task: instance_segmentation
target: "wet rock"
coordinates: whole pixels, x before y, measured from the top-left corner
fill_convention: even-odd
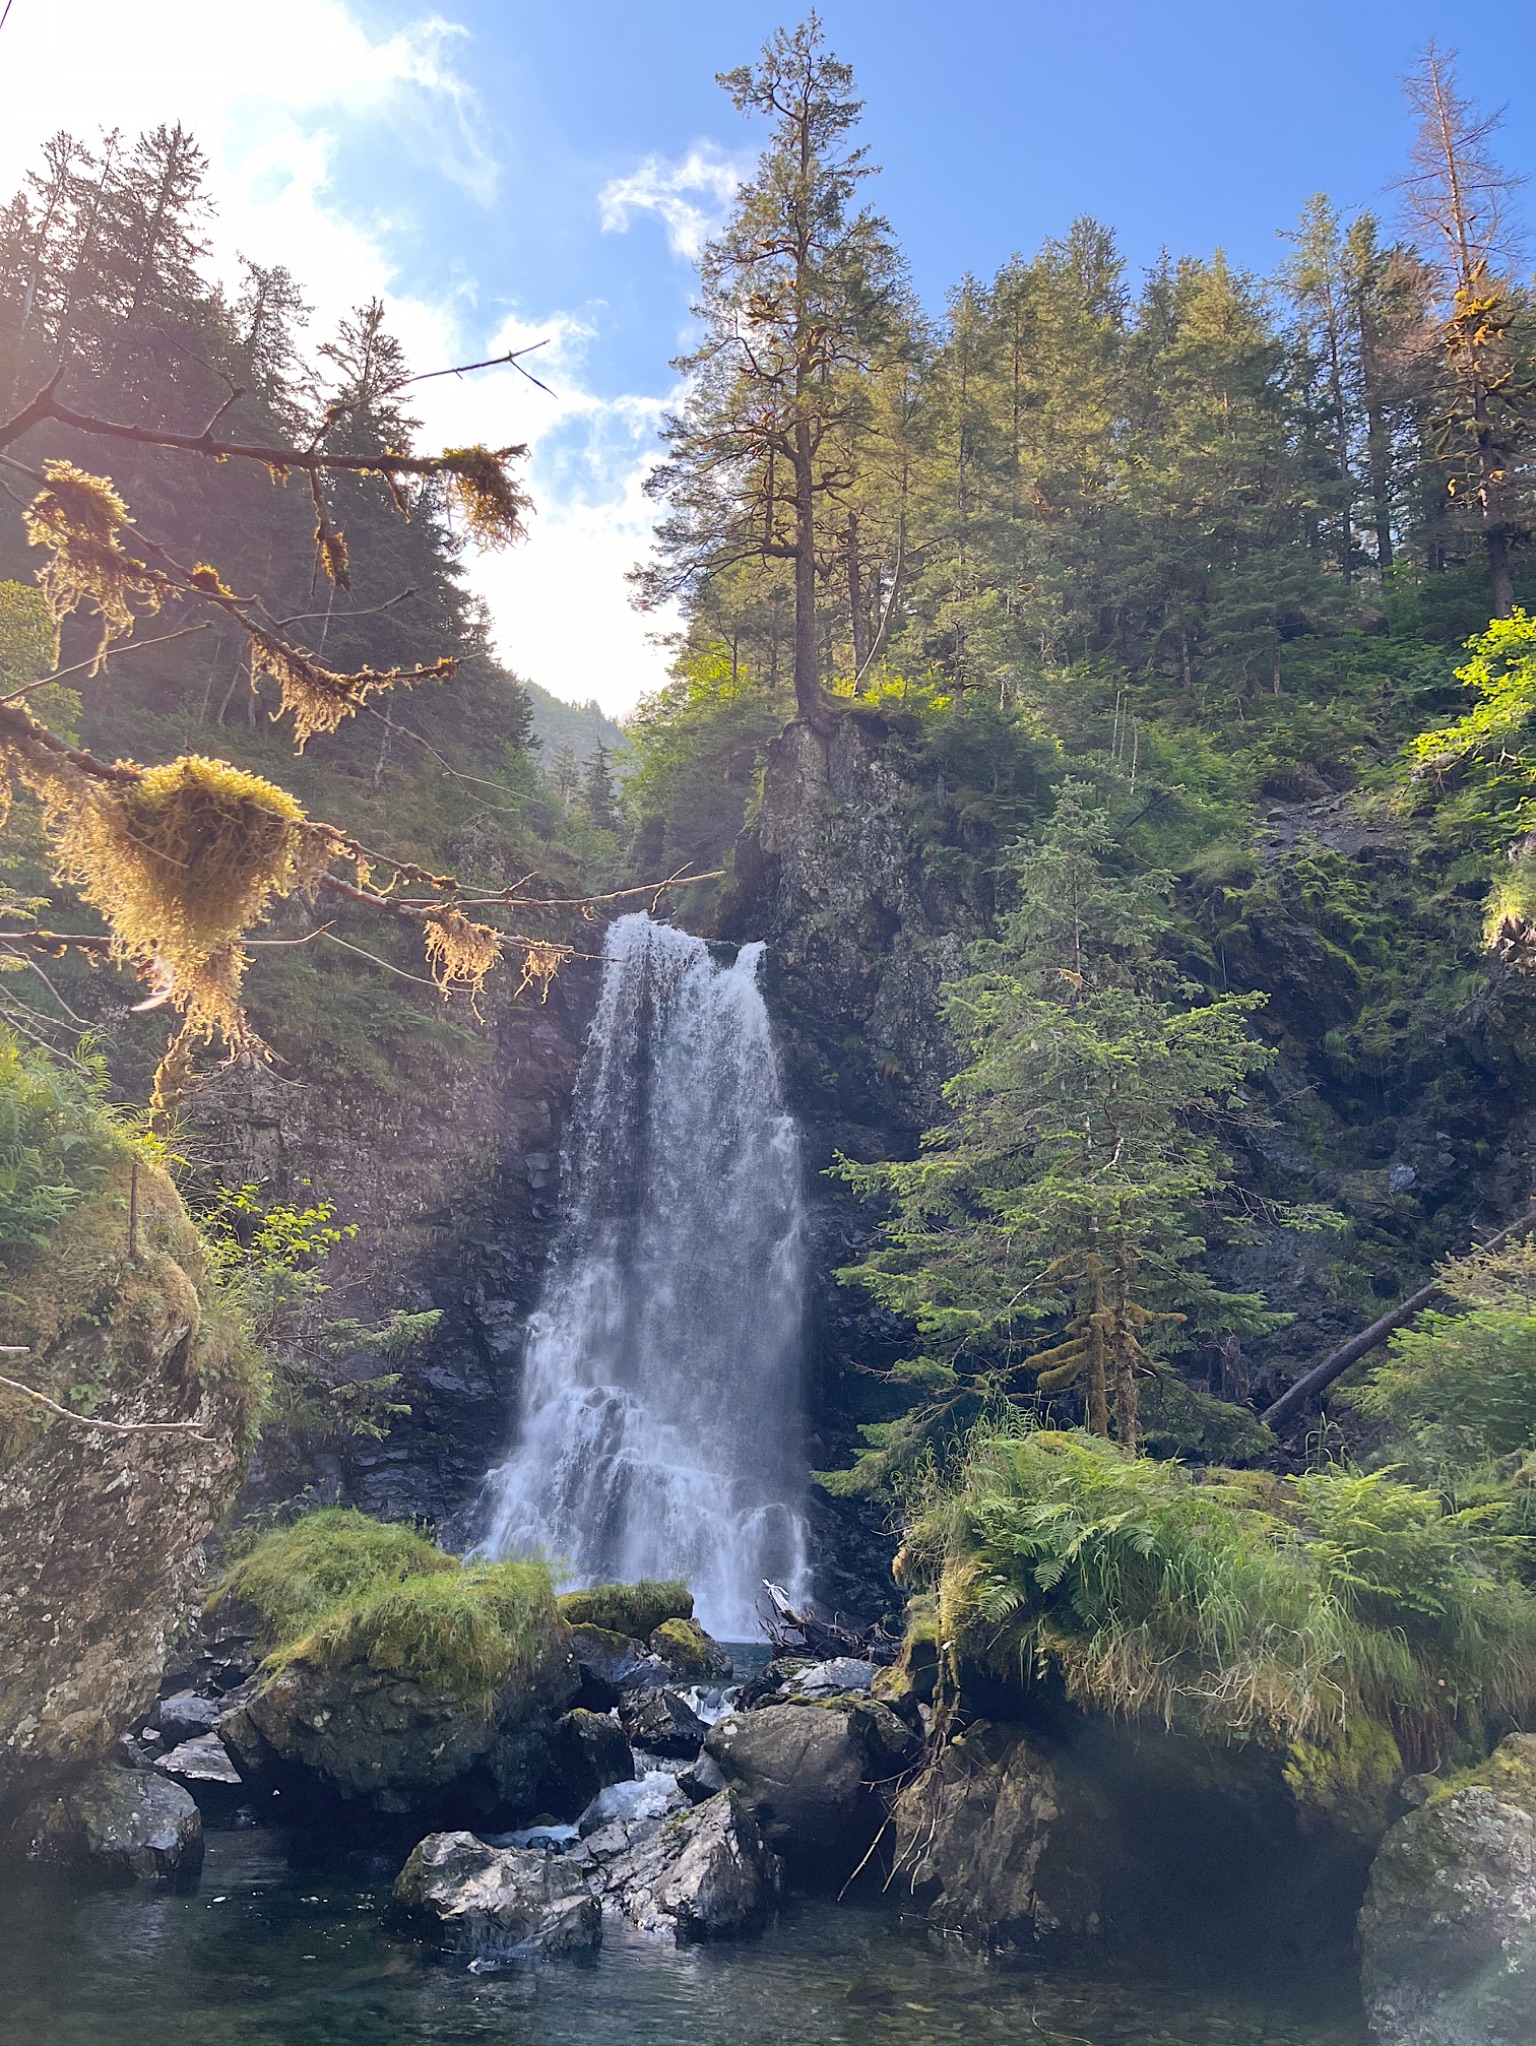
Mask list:
[[[1372,1869],[1368,1894],[1359,1922],[1363,1990],[1374,2036],[1384,2046],[1524,2046],[1536,2033],[1536,1735],[1511,1735],[1473,1781],[1411,1813],[1390,1830]]]
[[[211,1733],[223,1708],[222,1703],[192,1692],[184,1692],[162,1699],[152,1717],[152,1723],[169,1748]]]
[[[67,1867],[100,1881],[123,1884],[141,1880],[179,1888],[194,1885],[203,1861],[203,1828],[196,1803],[184,1788],[152,1771],[132,1770],[109,1764],[101,1766],[38,1814],[29,1850],[32,1859]]]
[[[779,1884],[777,1863],[744,1802],[727,1792],[665,1822],[601,1873],[603,1893],[643,1931],[672,1933],[679,1942],[738,1936],[761,1928],[776,1903]]]
[[[155,1757],[152,1767],[187,1790],[205,1818],[224,1818],[241,1804],[245,1795],[244,1781],[217,1735],[209,1733],[179,1744],[168,1753]]]
[[[387,1915],[388,1923],[456,1951],[468,1951],[484,1959],[530,1953],[555,1954],[594,1948],[601,1939],[601,1909],[578,1866],[557,1853],[490,1846],[469,1831],[435,1833],[417,1844],[395,1882]]]
[[[864,1853],[878,1824],[878,1809],[865,1788],[865,1748],[845,1713],[811,1704],[768,1705],[723,1719],[708,1731],[704,1748],[756,1822],[768,1846],[783,1857],[792,1876],[821,1887],[843,1881]]]
[[[563,1716],[556,1725],[552,1747],[552,1773],[548,1795],[540,1800],[552,1808],[574,1813],[585,1809],[606,1786],[634,1778],[634,1759],[623,1729],[612,1717],[577,1707]]]
[[[571,1628],[570,1639],[578,1663],[582,1686],[580,1702],[589,1709],[607,1711],[617,1704],[621,1690],[638,1666],[646,1660],[647,1651],[643,1644],[625,1635],[594,1626],[581,1625]]]
[[[1093,1855],[1046,1857],[1062,1814],[1062,1796],[1052,1769],[1016,1730],[979,1721],[947,1744],[925,1771],[899,1793],[892,1808],[896,1886],[926,1902],[929,1923],[980,1951],[998,1954],[1027,1949],[1058,1929],[1092,1934],[1098,1926],[1098,1900],[1092,1878]]]
[[[789,1676],[780,1687],[785,1696],[825,1698],[846,1694],[869,1693],[880,1668],[875,1663],[849,1657],[838,1657],[823,1662],[810,1664]]]
[[[727,1789],[727,1779],[716,1761],[707,1752],[703,1752],[686,1768],[678,1772],[676,1779],[678,1786],[692,1802],[699,1803]]]
[[[733,1673],[731,1654],[692,1620],[672,1618],[659,1625],[649,1636],[649,1651],[666,1663],[675,1676],[692,1681],[728,1681]]]
[[[814,1666],[810,1657],[779,1657],[769,1662],[745,1680],[737,1692],[736,1710],[746,1711],[766,1703],[781,1702],[793,1687],[793,1680],[801,1672]]]
[[[593,1864],[601,1866],[620,1857],[659,1830],[665,1821],[689,1810],[689,1799],[671,1775],[652,1771],[639,1779],[613,1784],[600,1793],[580,1816],[576,1826],[585,1850]]]
[[[626,1692],[619,1703],[619,1721],[625,1737],[633,1745],[672,1758],[690,1758],[698,1753],[708,1729],[687,1702],[671,1689]]]
[[[657,1655],[647,1652],[632,1667],[622,1679],[619,1687],[621,1693],[668,1688],[676,1684],[677,1678],[670,1665]]]
[[[574,1658],[564,1637],[553,1638],[528,1676],[498,1692],[489,1712],[468,1708],[453,1696],[437,1693],[410,1679],[358,1664],[333,1673],[295,1663],[277,1671],[245,1702],[220,1719],[218,1732],[244,1776],[304,1795],[307,1785],[376,1815],[474,1816],[534,1811],[540,1784],[549,1776],[557,1721],[577,1693],[579,1681]]]

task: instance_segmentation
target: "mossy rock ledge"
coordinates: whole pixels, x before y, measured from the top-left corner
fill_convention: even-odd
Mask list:
[[[130,1244],[131,1160],[123,1154],[99,1186],[58,1224],[44,1248],[13,1261],[0,1288],[0,1343],[24,1352],[3,1360],[7,1374],[73,1409],[115,1422],[194,1423],[175,1433],[115,1433],[66,1421],[20,1395],[0,1391],[0,1843],[24,1834],[27,1809],[80,1781],[153,1701],[171,1637],[190,1613],[202,1564],[200,1545],[234,1494],[243,1469],[255,1385],[236,1330],[205,1282],[198,1238],[168,1177],[150,1163],[138,1161],[134,1242]]]

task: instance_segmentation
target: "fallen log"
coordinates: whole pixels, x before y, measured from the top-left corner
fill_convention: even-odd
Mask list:
[[[1318,1394],[1436,1299],[1444,1289],[1439,1279],[1426,1284],[1295,1381],[1259,1418],[1276,1434]],[[1475,1248],[1483,1251],[1495,1249],[1513,1237],[1536,1226],[1535,1207]]]

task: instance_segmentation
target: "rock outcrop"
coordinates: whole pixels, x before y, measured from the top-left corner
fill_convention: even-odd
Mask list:
[[[916,1747],[911,1735],[889,1709],[872,1701],[846,1704],[771,1704],[723,1718],[708,1730],[704,1751],[755,1820],[768,1846],[783,1858],[791,1878],[810,1887],[834,1887],[849,1876],[870,1845],[881,1822],[882,1807],[871,1786],[894,1777]]]
[[[897,1888],[924,1903],[930,1925],[980,1951],[999,1955],[1029,1950],[1043,1938],[1064,1929],[1080,1934],[1098,1931],[1099,1901],[1092,1879],[1092,1858],[1047,1854],[1064,1807],[1054,1770],[1018,1729],[978,1722],[944,1746],[926,1769],[899,1793],[892,1810]]]
[[[760,1929],[776,1904],[779,1887],[778,1864],[745,1802],[727,1791],[684,1813],[671,1816],[607,1865],[602,1877],[603,1893],[643,1931],[671,1933],[680,1943],[738,1936]]]
[[[1382,2046],[1525,2046],[1536,2034],[1536,1735],[1508,1737],[1488,1765],[1391,1828],[1372,1869],[1369,1891],[1359,1924],[1363,1988],[1373,2034]]]
[[[87,1386],[94,1419],[136,1423],[190,1423],[170,1433],[121,1433],[64,1420],[17,1395],[0,1392],[0,1835],[28,1825],[23,1813],[102,1759],[154,1703],[169,1639],[186,1618],[201,1566],[201,1543],[240,1482],[252,1386],[235,1337],[204,1281],[199,1243],[172,1184],[155,1166],[124,1162],[105,1187],[64,1218],[40,1262],[12,1267],[0,1296],[0,1342],[26,1351],[8,1361],[9,1373],[66,1404]]]

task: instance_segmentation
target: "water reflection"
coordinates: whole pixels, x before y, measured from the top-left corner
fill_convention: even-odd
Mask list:
[[[386,1884],[289,1871],[273,1834],[213,1834],[202,1890],[186,1898],[131,1891],[73,1899],[42,1888],[9,1899],[0,1970],[0,2046],[469,2046],[492,2038],[512,2046],[816,2046],[972,2046],[991,2039],[1028,2040],[1035,2046],[1366,2046],[1346,1982],[1282,1981],[1247,1995],[1181,1992],[1154,1985],[1000,1973],[931,1946],[923,1933],[876,1906],[794,1902],[761,1942],[680,1951],[610,1927],[598,1957],[478,1976],[382,1935],[377,1919]]]

